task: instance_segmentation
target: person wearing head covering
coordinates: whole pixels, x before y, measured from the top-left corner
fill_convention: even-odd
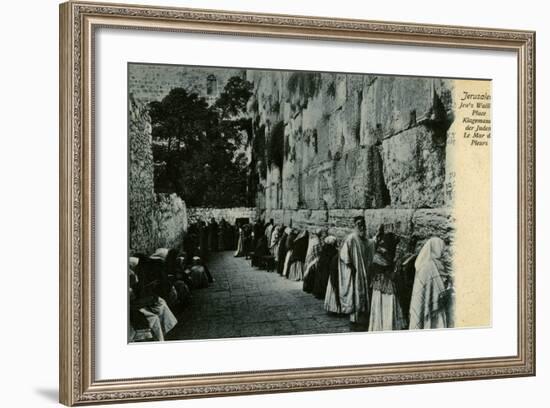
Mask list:
[[[188,256],[192,256],[199,255],[199,229],[197,223],[192,223],[189,227],[187,231],[184,236],[183,243],[183,249]]]
[[[254,246],[256,242],[256,236],[254,232],[254,226],[250,224],[245,224],[243,228],[244,234],[244,251],[245,259],[250,259],[251,253],[253,252]]]
[[[165,261],[168,255],[169,251],[169,249],[167,248],[158,248],[150,257],[151,259],[162,260],[160,261]]]
[[[354,217],[354,231],[346,237],[340,250],[339,269],[339,295],[341,310],[342,313],[350,315],[350,321],[353,328],[361,329],[367,326],[368,322],[368,314],[370,302],[368,284],[369,271],[372,261],[374,249],[374,240],[369,240],[367,236],[365,220],[362,216]]]
[[[318,228],[310,235],[308,247],[305,259],[304,267],[303,290],[308,293],[312,292],[315,284],[316,274],[318,273],[319,263],[323,246],[323,241],[326,234],[326,230],[322,228]]]
[[[256,246],[251,257],[251,266],[255,266],[257,267],[261,265],[262,260],[268,253],[269,249],[267,243],[267,239],[265,235],[261,235],[259,239],[256,242]]]
[[[207,268],[203,265],[200,257],[193,257],[192,264],[191,268],[189,269],[191,285],[192,289],[199,289],[208,287],[211,280],[210,274],[208,273]]]
[[[304,230],[297,235],[293,243],[293,247],[292,254],[289,261],[289,266],[288,279],[295,281],[300,281],[303,279],[304,265],[305,260],[308,246],[309,238],[309,234],[307,230]]]
[[[278,247],[280,243],[280,239],[282,234],[282,230],[281,232],[282,227],[279,225],[277,225],[273,227],[273,231],[271,235],[271,240],[269,243],[269,250],[271,254],[274,258],[275,262],[277,262],[278,251]]]
[[[227,230],[226,222],[224,218],[222,218],[219,224],[218,233],[218,249],[219,251],[223,251],[226,249],[225,242],[226,228]]]
[[[198,223],[199,248],[199,252],[201,259],[206,261],[209,257],[208,230],[206,223],[201,219]]]
[[[253,250],[257,244],[257,242],[264,233],[265,235],[265,229],[266,225],[264,225],[264,222],[260,219],[259,219],[252,225],[250,225],[249,234],[250,240],[247,253]]]
[[[405,322],[405,327],[409,327],[409,315],[410,305],[415,274],[415,269],[414,264],[417,258],[416,247],[417,239],[414,235],[408,241],[407,245],[404,246],[404,250],[396,261],[396,275],[394,281],[396,285],[396,290]]]
[[[331,271],[330,268],[331,261],[338,252],[336,245],[337,243],[336,237],[332,236],[328,236],[323,239],[323,243],[317,264],[317,268],[314,277],[314,283],[312,292],[315,297],[319,299],[325,299],[326,294]]]
[[[284,266],[282,274],[283,276],[288,278],[289,275],[290,263],[293,255],[294,241],[297,235],[297,231],[292,228],[287,228],[287,234],[286,245],[287,251],[284,263]]]
[[[340,302],[339,281],[339,252],[337,248],[337,241],[335,236],[328,236],[325,240],[324,250],[323,250],[321,263],[320,263],[322,270],[321,274],[328,274],[328,280],[324,296],[325,301],[324,303],[324,307],[327,312],[332,313],[341,314],[342,310]],[[317,291],[321,289],[316,287],[314,294],[317,296]],[[328,271],[324,271],[325,267]]]
[[[234,255],[236,257],[241,257],[245,255],[244,245],[245,241],[245,234],[244,225],[239,225],[238,228],[238,236],[237,247],[236,251]]]
[[[172,248],[167,250],[163,263],[163,272],[161,275],[155,292],[166,301],[169,307],[173,310],[179,303],[179,299],[177,290],[173,284],[175,278],[176,260],[179,255],[179,250]]]
[[[445,292],[445,286],[441,275],[444,273],[443,256],[445,248],[444,241],[437,237],[431,237],[424,245],[420,251],[415,262],[415,268],[416,270],[410,306],[410,316],[409,329],[413,330],[418,329],[443,328],[447,327],[446,307],[440,303],[441,295]]]
[[[178,256],[175,261],[174,276],[173,280],[175,280],[173,284],[177,292],[178,298],[178,308],[181,310],[190,302],[191,298],[191,293],[190,288],[191,282],[189,274],[185,273],[187,266],[187,254],[183,253],[182,256]]]
[[[213,252],[218,251],[218,228],[219,230],[218,224],[213,216],[208,226],[208,244],[209,250]]]
[[[234,237],[234,225],[227,221],[223,220],[225,228],[224,229],[224,246],[225,250],[232,250],[235,248]]]
[[[157,297],[156,302],[148,306],[141,308],[140,312],[146,317],[150,324],[152,332],[159,341],[164,341],[164,336],[174,328],[178,322],[177,318],[174,315],[163,298]]]
[[[279,239],[279,243],[277,249],[277,272],[279,275],[283,275],[284,266],[286,258],[287,252],[287,248],[286,244],[288,236],[290,229],[283,226],[285,225],[281,225],[281,235]]]
[[[172,330],[178,322],[165,300],[157,294],[159,270],[162,261],[158,259],[154,259],[140,255],[139,261],[135,268],[137,273],[130,275],[130,312],[131,318],[130,325],[136,324],[136,318],[141,317],[146,320],[148,326],[152,334],[156,340],[163,341],[165,334]],[[130,332],[136,332],[132,326]],[[129,341],[135,341],[135,338],[130,338]]]
[[[270,247],[272,236],[272,235],[274,228],[274,220],[272,219],[271,218],[266,226],[265,225],[264,233],[268,247]]]
[[[396,295],[396,286],[394,281],[395,275],[395,256],[398,239],[392,232],[385,233],[382,225],[376,237],[375,244],[375,249],[371,271],[373,277],[371,283],[372,290],[369,323],[369,331],[400,330],[405,328],[405,322],[401,308]]]

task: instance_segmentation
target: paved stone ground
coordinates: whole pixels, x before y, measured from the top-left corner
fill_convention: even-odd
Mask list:
[[[323,301],[318,299],[302,290],[302,282],[296,282],[283,278],[275,272],[268,272],[250,266],[250,261],[243,258],[234,258],[232,251],[212,253],[208,265],[215,282],[208,288],[193,291],[191,303],[178,317],[179,323],[167,336],[167,340],[202,339],[259,336],[350,332],[348,316],[335,316],[327,314],[323,307]]]

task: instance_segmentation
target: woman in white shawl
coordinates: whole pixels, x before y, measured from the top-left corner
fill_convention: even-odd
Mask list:
[[[442,259],[445,247],[444,241],[437,237],[431,237],[424,245],[420,251],[415,263],[416,270],[411,300],[410,311],[410,320],[409,329],[412,330],[418,329],[443,328],[447,327],[446,311],[444,305],[441,305],[440,299],[445,291],[445,287],[444,282],[441,276],[444,272],[444,267]]]
[[[238,228],[238,240],[236,252],[235,251],[234,257],[241,257],[245,255],[244,243],[245,239],[245,234],[244,227],[245,226],[241,225]]]
[[[285,231],[287,235],[286,242],[286,247],[287,251],[284,263],[283,271],[282,276],[286,277],[288,278],[290,266],[290,261],[292,257],[293,251],[293,244],[297,234],[296,230],[290,227],[288,227]]]
[[[154,334],[158,341],[164,341],[164,336],[175,327],[178,321],[168,306],[165,300],[160,297],[158,297],[156,302],[149,306],[140,309],[140,310],[149,322],[152,333]]]

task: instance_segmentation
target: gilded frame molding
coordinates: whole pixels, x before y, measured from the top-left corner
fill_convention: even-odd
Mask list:
[[[207,10],[77,2],[60,4],[60,259],[60,402],[67,405],[137,401],[324,389],[526,376],[535,375],[535,74],[535,32],[526,31],[296,16],[259,14]],[[94,322],[92,313],[94,301],[93,199],[94,195],[93,164],[93,61],[94,29],[104,26],[151,30],[347,41],[364,41],[388,44],[473,48],[485,50],[507,50],[517,53],[518,75],[518,348],[515,356],[360,366],[328,367],[243,373],[124,379],[98,381],[94,379]]]

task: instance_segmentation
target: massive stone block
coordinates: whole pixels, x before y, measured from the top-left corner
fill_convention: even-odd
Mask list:
[[[279,120],[285,124],[285,157],[281,175],[271,176],[275,169],[269,169],[266,182],[265,207],[270,208],[299,209],[380,208],[436,208],[444,205],[443,189],[445,169],[445,138],[435,138],[430,123],[433,118],[435,104],[448,111],[451,105],[452,81],[443,79],[399,77],[368,75],[316,73],[303,74],[299,80],[295,73],[283,72],[247,71],[247,78],[254,83],[254,109],[248,109],[256,123],[264,123],[267,129]],[[276,190],[278,199],[274,200]]]
[[[386,136],[403,130],[431,115],[434,101],[434,97],[439,97],[446,110],[451,109],[450,93],[452,88],[452,81],[447,79],[382,76],[367,76],[365,83],[365,87],[363,91],[362,122],[362,139],[368,144],[372,143],[378,139],[379,135]]]
[[[383,140],[380,150],[383,164],[384,180],[389,192],[392,208],[436,208],[444,205],[445,161],[445,145],[437,142],[434,138],[433,132],[425,126],[416,126],[391,137]]]
[[[158,194],[153,214],[153,231],[155,231],[155,247],[158,248],[162,247],[167,248],[181,248],[184,236],[188,226],[188,220],[186,206],[183,200],[174,193],[172,194]]]
[[[207,222],[214,218],[218,223],[222,218],[231,224],[234,225],[237,218],[248,218],[250,222],[254,222],[259,216],[258,212],[256,208],[245,207],[225,208],[195,207],[189,207],[187,210],[188,213],[189,223],[194,223],[200,220]]]
[[[413,229],[413,234],[417,239],[419,245],[429,238],[435,236],[444,240],[448,244],[452,244],[454,241],[455,227],[455,221],[453,215],[452,210],[448,208],[441,208],[439,209],[420,209],[415,211],[412,219]]]
[[[285,210],[279,209],[273,209],[275,210],[270,210],[268,213],[266,210],[266,214],[265,216],[266,220],[268,220],[273,219],[275,224],[284,224],[284,214]]]
[[[300,229],[305,229],[312,232],[319,227],[327,225],[328,219],[328,211],[324,210],[298,210],[293,212],[292,216],[293,226]]]
[[[143,253],[150,254],[158,247],[181,247],[184,232],[187,228],[187,217],[185,203],[176,194],[168,195],[163,194],[155,195],[154,190],[152,145],[150,118],[145,103],[130,95],[129,102],[129,172],[128,176],[129,230],[129,243],[130,253]]]
[[[366,223],[368,236],[373,236],[377,231],[380,225],[384,226],[386,232],[392,232],[400,236],[407,236],[412,234],[414,229],[413,224],[414,209],[368,209],[364,211],[364,216]]]

